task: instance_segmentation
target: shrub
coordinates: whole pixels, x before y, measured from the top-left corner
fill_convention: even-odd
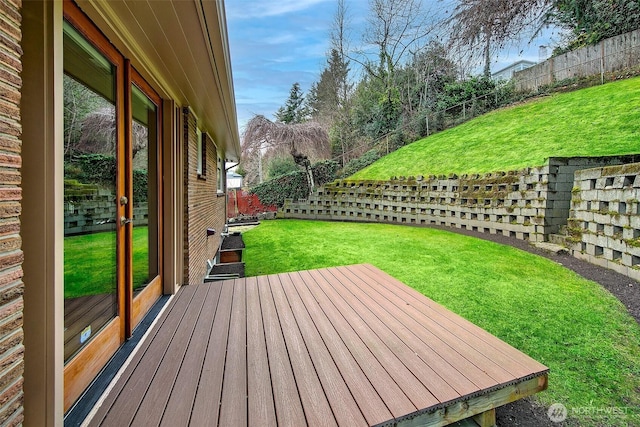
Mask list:
[[[114,191],[116,172],[116,161],[115,157],[101,154],[78,154],[66,159],[64,168],[65,180],[74,181],[83,184],[105,187]],[[146,170],[133,170],[133,194],[135,202],[146,202],[148,198],[147,190],[148,188],[148,175]]]
[[[298,170],[286,174],[274,179],[267,181],[252,188],[251,193],[256,194],[262,204],[266,206],[275,205],[279,207],[283,207],[285,199],[303,199],[309,196],[309,188],[305,171]],[[316,186],[320,186],[335,179],[338,165],[335,161],[327,160],[312,165],[312,169]]]
[[[273,159],[269,164],[267,172],[268,179],[274,179],[276,178],[298,170],[298,167],[291,156],[285,157],[277,157]]]
[[[343,178],[350,176],[373,163],[380,158],[380,154],[375,149],[369,151],[365,153],[360,157],[355,159],[350,160],[344,167],[339,175]]]

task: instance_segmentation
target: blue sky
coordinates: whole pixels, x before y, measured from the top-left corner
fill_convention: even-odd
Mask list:
[[[262,114],[271,120],[279,107],[286,102],[292,83],[299,82],[305,94],[317,78],[326,63],[331,25],[336,8],[336,0],[228,0],[225,2],[239,126],[241,132],[245,123],[255,114]],[[538,45],[549,44],[548,36],[538,40],[531,46],[525,45],[502,53],[495,61],[492,67],[494,71],[520,59],[538,60]],[[368,8],[368,0],[346,0],[353,43],[359,43],[362,38],[359,30],[365,25]],[[427,7],[443,3],[436,0],[423,0]]]

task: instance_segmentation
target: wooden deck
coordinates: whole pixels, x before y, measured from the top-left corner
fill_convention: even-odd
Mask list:
[[[548,368],[370,265],[359,265],[206,283],[182,287],[105,398],[95,410],[89,425],[200,426],[310,426],[445,425],[474,416],[481,425],[495,424],[495,407],[546,389]]]

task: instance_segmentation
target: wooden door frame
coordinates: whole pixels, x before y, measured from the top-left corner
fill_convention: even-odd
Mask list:
[[[123,246],[126,238],[124,227],[116,227],[117,245],[116,256],[118,289],[117,294],[118,306],[117,315],[82,348],[79,353],[69,360],[64,366],[64,412],[68,410],[100,371],[125,340],[125,296],[121,289],[125,279],[125,258],[126,254]],[[116,70],[116,103],[115,107],[116,121],[116,141],[125,141],[125,95],[124,90],[126,64],[123,55],[114,48],[105,37],[80,9],[71,0],[65,0],[63,7],[63,17],[102,54],[109,60]],[[123,161],[125,154],[123,144],[116,143],[117,175],[116,194],[124,194],[125,182],[123,170]],[[122,204],[116,202],[118,219],[125,214],[125,210]]]
[[[117,180],[116,184],[117,228],[117,277],[118,287],[117,294],[118,308],[117,315],[76,355],[67,362],[64,368],[64,412],[68,410],[109,360],[126,339],[130,338],[135,328],[163,292],[163,231],[162,212],[164,208],[162,179],[163,173],[163,133],[162,98],[131,65],[130,61],[115,48],[95,25],[71,0],[65,0],[63,7],[64,18],[115,66],[116,72],[116,135]],[[133,280],[132,259],[133,223],[121,224],[120,217],[133,218],[132,116],[131,91],[133,83],[156,105],[156,158],[155,173],[157,198],[157,234],[158,274],[134,299],[132,285]],[[127,196],[128,203],[119,203],[120,196]]]
[[[155,145],[156,155],[155,178],[156,182],[157,212],[157,237],[158,275],[149,282],[143,291],[134,297],[131,285],[133,281],[132,259],[133,223],[127,224],[127,232],[131,233],[128,242],[129,246],[128,250],[130,255],[127,266],[127,281],[125,287],[127,303],[126,327],[125,334],[127,338],[131,337],[133,331],[148,311],[163,293],[163,217],[162,213],[164,208],[163,197],[163,166],[162,151],[163,135],[162,98],[130,64],[127,59],[126,98],[127,109],[126,134],[128,139],[126,143],[127,161],[132,162],[133,156],[132,126],[133,122],[132,111],[132,84],[136,85],[156,106],[156,124],[157,128]],[[127,188],[129,200],[133,200],[133,166],[128,166],[127,171],[127,177],[128,183]],[[133,218],[133,203],[129,203],[126,210],[128,218]]]

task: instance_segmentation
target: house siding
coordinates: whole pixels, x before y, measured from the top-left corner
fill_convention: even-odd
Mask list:
[[[20,227],[21,199],[21,140],[20,105],[22,82],[20,74],[22,70],[21,25],[21,0],[3,0],[0,4],[0,198],[0,424],[9,426],[22,424],[23,418],[23,379],[24,365],[23,324],[24,292]]]
[[[220,235],[225,223],[225,198],[217,196],[217,153],[215,145],[212,139],[208,136],[206,144],[206,177],[199,177],[197,172],[198,166],[198,144],[196,119],[190,109],[186,108],[182,110],[184,115],[184,214],[184,271],[183,280],[184,284],[193,284],[202,282],[207,273],[207,260],[214,258],[220,243]],[[216,233],[212,236],[206,236],[209,228],[215,229]]]

